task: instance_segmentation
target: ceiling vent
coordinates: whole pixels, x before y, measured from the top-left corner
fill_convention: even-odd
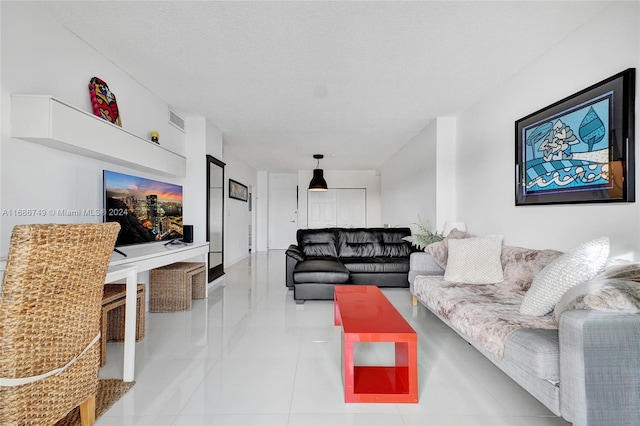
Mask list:
[[[179,129],[183,132],[185,132],[185,121],[183,117],[170,108],[169,109],[169,123]]]

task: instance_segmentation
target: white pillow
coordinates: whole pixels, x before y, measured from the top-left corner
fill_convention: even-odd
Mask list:
[[[444,277],[444,281],[473,284],[493,284],[503,281],[503,272],[500,258],[502,245],[502,236],[488,236],[463,239],[452,239],[448,241],[448,257]]]
[[[576,285],[594,278],[606,263],[609,255],[609,237],[603,237],[580,245],[553,261],[535,276],[530,288],[526,293],[520,307],[520,313],[526,315],[543,316],[551,312],[567,290]]]

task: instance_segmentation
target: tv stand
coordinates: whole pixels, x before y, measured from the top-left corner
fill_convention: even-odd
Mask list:
[[[199,257],[198,261],[204,261],[208,272],[208,260],[209,242],[203,242],[177,246],[170,248],[165,246],[163,242],[156,242],[131,246],[121,247],[127,254],[118,249],[114,249],[106,279],[107,283],[126,279],[125,316],[125,331],[123,371],[123,381],[134,381],[135,349],[136,310],[137,290],[137,275],[155,268]],[[205,285],[205,299],[208,295],[208,289]],[[115,253],[122,254],[124,258]]]
[[[121,266],[136,266],[139,273],[180,261],[185,261],[192,258],[201,257],[201,260],[207,261],[206,256],[209,249],[209,242],[202,242],[165,246],[165,242],[154,242],[128,246],[122,246],[118,247],[118,251],[125,255],[124,258],[118,255],[114,252],[111,258],[110,267]]]

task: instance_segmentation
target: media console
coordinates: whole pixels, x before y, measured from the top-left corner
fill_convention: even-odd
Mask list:
[[[123,357],[123,381],[134,381],[136,313],[137,287],[138,280],[136,274],[156,268],[178,262],[196,258],[200,261],[207,262],[207,254],[209,250],[209,242],[174,245],[167,245],[162,242],[119,247],[118,249],[128,256],[125,257],[115,251],[112,255],[110,264],[105,282],[109,284],[126,279],[124,352]],[[205,299],[208,295],[208,288],[205,286]]]
[[[207,254],[209,250],[209,242],[174,245],[166,245],[162,242],[137,245],[118,247],[121,251],[127,254],[126,258],[119,253],[113,252],[105,281],[106,284],[126,281],[125,313],[125,330],[123,362],[123,381],[134,381],[135,352],[136,309],[138,274],[159,267],[173,263],[198,258],[198,262],[206,262],[208,272]],[[6,264],[6,259],[2,258],[0,262],[0,292],[2,278]],[[205,298],[208,297],[208,288],[205,286]]]
[[[156,242],[129,246],[122,246],[116,247],[128,256],[125,257],[118,253],[113,252],[111,258],[110,267],[121,266],[125,265],[137,267],[139,273],[162,266],[200,256],[204,256],[205,260],[209,250],[208,246],[209,242],[204,242],[185,244],[164,244],[167,242]]]

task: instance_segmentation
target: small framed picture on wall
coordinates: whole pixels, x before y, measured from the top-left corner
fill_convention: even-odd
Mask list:
[[[232,179],[229,179],[229,197],[235,199],[246,202],[248,201],[248,187]]]

